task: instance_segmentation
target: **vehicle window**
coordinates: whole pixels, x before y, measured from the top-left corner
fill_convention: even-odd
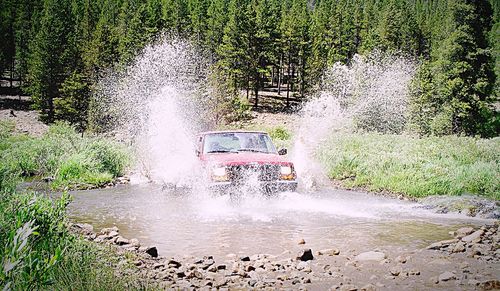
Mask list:
[[[276,150],[269,136],[263,133],[256,133],[237,132],[233,133],[220,133],[206,134],[203,147],[203,153],[237,152],[246,151],[268,153],[276,153]]]

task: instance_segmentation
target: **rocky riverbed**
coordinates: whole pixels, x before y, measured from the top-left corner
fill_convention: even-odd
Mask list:
[[[491,290],[500,288],[500,253],[499,249],[500,225],[497,221],[478,228],[467,227],[458,229],[452,233],[453,239],[434,243],[425,248],[415,249],[384,247],[368,250],[350,248],[346,249],[339,249],[334,246],[328,249],[312,250],[303,238],[296,242],[296,247],[279,254],[259,254],[237,255],[228,253],[224,259],[216,261],[210,254],[202,257],[185,256],[181,257],[161,257],[155,246],[142,246],[138,240],[123,237],[118,228],[114,227],[95,232],[90,224],[73,224],[70,229],[91,241],[112,246],[111,251],[122,259],[116,267],[118,271],[124,266],[130,266],[122,272],[135,272],[144,280],[156,284],[161,288],[200,289],[270,289],[335,290],[381,290],[390,289],[399,290],[406,289],[429,290]]]

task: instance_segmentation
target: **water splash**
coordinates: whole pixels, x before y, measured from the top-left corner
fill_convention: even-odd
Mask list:
[[[137,172],[151,180],[163,183],[182,184],[192,171],[196,160],[194,153],[194,133],[204,127],[203,120],[200,116],[201,109],[198,100],[206,93],[205,82],[209,66],[204,57],[187,42],[169,37],[163,37],[161,41],[147,46],[131,65],[121,72],[111,72],[99,82],[90,116],[91,123],[96,130],[103,131],[131,144],[136,151]]]
[[[406,57],[387,54],[376,51],[367,56],[355,55],[349,65],[336,63],[325,73],[321,89],[311,101],[307,103],[301,111],[301,122],[295,135],[296,139],[294,145],[294,159],[301,183],[307,189],[313,190],[326,179],[324,172],[312,159],[319,145],[334,132],[349,131],[375,131],[385,133],[402,133],[405,127],[408,111],[409,87],[417,68],[416,62]]]

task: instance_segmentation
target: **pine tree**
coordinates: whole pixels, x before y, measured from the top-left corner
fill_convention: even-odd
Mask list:
[[[39,30],[34,41],[32,57],[30,61],[30,85],[29,89],[36,109],[40,110],[42,119],[48,122],[54,121],[54,99],[60,95],[59,88],[67,76],[71,73],[74,55],[72,55],[73,50],[69,46],[69,37],[71,36],[73,27],[71,9],[69,1],[45,0]]]
[[[228,21],[224,29],[224,35],[222,41],[222,43],[217,51],[219,60],[218,65],[227,76],[227,80],[231,83],[236,95],[237,90],[246,85],[244,71],[246,67],[246,49],[248,46],[247,42],[248,40],[245,36],[245,31],[246,17],[245,10],[241,9],[241,7],[246,7],[246,4],[244,0],[231,0],[229,4]]]
[[[222,42],[224,34],[224,29],[226,25],[227,19],[227,4],[226,0],[212,0],[208,8],[207,15],[207,29],[205,39],[206,37],[206,46],[210,52],[214,55],[217,51],[219,47]]]
[[[491,26],[491,8],[486,5],[486,1],[450,1],[446,25],[449,34],[435,51],[434,60],[422,68],[423,72],[418,80],[420,84],[420,94],[416,97],[413,115],[422,117],[414,118],[416,125],[422,133],[445,134],[463,134],[472,135],[478,133],[487,136],[497,134],[498,130],[498,124],[492,124],[492,104],[491,95],[495,77],[492,70],[492,62],[490,54],[486,48],[487,42],[485,33]]]

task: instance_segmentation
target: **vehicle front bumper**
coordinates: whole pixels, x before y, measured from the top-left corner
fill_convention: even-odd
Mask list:
[[[266,193],[272,193],[290,191],[296,191],[298,185],[297,181],[291,180],[293,181],[282,180],[277,181],[259,181],[255,188],[259,191]],[[244,187],[242,184],[229,181],[227,182],[214,182],[210,183],[208,187],[210,191],[212,191],[221,194],[231,193],[238,190]]]

